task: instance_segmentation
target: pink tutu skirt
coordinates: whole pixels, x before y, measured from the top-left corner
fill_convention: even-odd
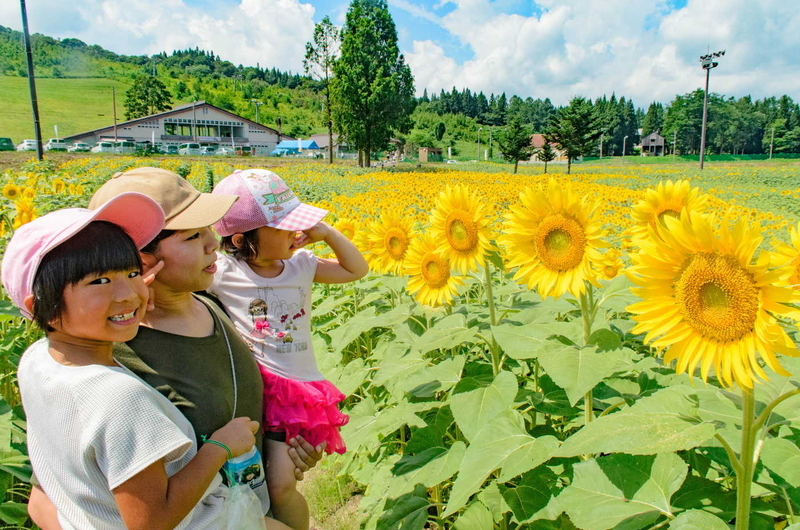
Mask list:
[[[264,416],[263,427],[265,431],[285,431],[287,445],[291,438],[301,434],[313,447],[326,440],[327,444],[325,451],[328,455],[334,452],[341,454],[345,453],[346,447],[338,429],[349,422],[349,417],[338,410],[338,403],[346,398],[331,382],[326,380],[312,381],[302,381],[285,378],[277,375],[259,365],[264,385]]]

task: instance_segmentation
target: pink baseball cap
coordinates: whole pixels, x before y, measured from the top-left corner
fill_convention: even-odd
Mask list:
[[[301,202],[281,178],[273,172],[262,169],[250,169],[236,171],[222,180],[214,187],[212,194],[238,195],[239,199],[218,222],[213,225],[217,233],[223,237],[238,233],[244,233],[264,226],[291,231],[299,231],[308,229],[316,225],[327,215],[328,211]]]
[[[164,212],[157,202],[143,194],[132,192],[117,195],[95,210],[80,208],[70,208],[53,211],[26,224],[17,229],[6,248],[2,262],[2,283],[9,296],[25,317],[31,319],[31,315],[24,305],[25,298],[32,294],[34,278],[44,256],[52,250],[79,232],[92,221],[107,221],[119,226],[128,234],[139,249],[151,241],[164,228]]]

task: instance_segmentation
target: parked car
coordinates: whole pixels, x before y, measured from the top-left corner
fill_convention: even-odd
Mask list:
[[[221,147],[216,151],[216,155],[221,156],[229,156],[234,155],[234,149],[233,149],[229,147]]]
[[[50,138],[44,146],[44,151],[67,151],[68,146],[66,142],[62,139],[58,138]]]
[[[0,151],[14,151],[15,147],[11,139],[9,138],[0,138]]]
[[[174,145],[168,145],[165,150],[165,154],[170,155],[175,155],[179,154],[179,151],[178,146]]]
[[[36,140],[26,139],[16,146],[16,151],[37,151],[37,144]]]
[[[178,151],[179,155],[199,156],[201,153],[201,148],[200,144],[196,143],[184,143],[179,146]]]
[[[136,154],[136,146],[135,142],[124,140],[119,140],[115,142],[114,148],[114,152],[118,154]]]
[[[91,149],[91,153],[114,153],[114,146],[113,142],[105,141],[101,141],[92,148]]]
[[[238,156],[251,156],[252,154],[251,146],[238,146],[235,150],[235,154]]]
[[[91,148],[92,147],[88,144],[80,142],[77,142],[67,149],[68,152],[89,152]]]
[[[206,156],[214,156],[216,153],[216,147],[212,146],[205,146],[201,147],[201,155]]]

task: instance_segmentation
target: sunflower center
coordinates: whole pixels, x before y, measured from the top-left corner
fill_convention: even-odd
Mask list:
[[[405,233],[401,230],[397,228],[392,228],[386,231],[384,239],[386,250],[393,260],[402,260],[404,257],[409,245],[408,239]]]
[[[427,285],[431,288],[441,288],[446,284],[450,276],[449,263],[436,253],[428,252],[424,257],[422,261],[421,271]]]
[[[674,286],[675,298],[682,310],[685,319],[695,330],[708,338],[723,342],[736,341],[753,330],[759,307],[759,291],[751,274],[739,265],[733,257],[713,254],[695,254],[688,259]]]
[[[446,231],[445,229],[446,236],[451,247],[457,251],[462,252],[468,252],[473,250],[477,247],[478,241],[478,231],[468,212],[460,209],[454,209],[448,216],[445,223]]]
[[[341,232],[347,239],[352,240],[352,239],[354,235],[354,230],[350,228],[343,228],[342,227]]]
[[[534,237],[534,243],[539,257],[544,265],[551,270],[565,271],[575,268],[582,261],[587,242],[583,227],[577,220],[562,214],[555,214],[545,218],[540,224]]]

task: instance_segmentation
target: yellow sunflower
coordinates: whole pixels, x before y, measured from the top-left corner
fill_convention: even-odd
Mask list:
[[[21,191],[19,187],[12,183],[8,183],[2,188],[2,193],[5,198],[11,200],[16,200],[19,198]]]
[[[659,182],[655,189],[648,189],[644,200],[640,201],[633,209],[632,215],[634,222],[631,232],[634,239],[648,237],[648,229],[652,228],[657,234],[663,223],[664,218],[669,217],[678,218],[684,209],[695,212],[704,213],[707,207],[708,195],[701,193],[700,188],[692,188],[688,180],[680,180],[674,183],[669,180]]]
[[[15,202],[16,210],[16,215],[12,225],[15,230],[21,226],[37,218],[37,216],[32,201],[28,199],[22,199]]]
[[[52,189],[54,194],[59,194],[63,193],[66,189],[66,184],[63,180],[59,178],[54,178],[51,184]]]
[[[413,223],[409,218],[402,216],[397,210],[390,210],[381,214],[380,219],[373,222],[367,237],[368,249],[368,259],[372,269],[378,272],[396,274],[400,272],[410,244],[412,240]]]
[[[557,298],[567,292],[577,296],[586,291],[585,280],[597,285],[597,269],[604,258],[599,249],[608,247],[608,243],[603,240],[604,234],[598,204],[587,197],[579,198],[570,185],[563,185],[550,178],[548,183],[538,188],[526,188],[520,195],[521,205],[512,206],[510,213],[506,215],[505,234],[499,239],[506,249],[510,268],[519,267],[514,276],[515,280],[531,288],[535,288],[542,297],[551,296]]]
[[[717,219],[685,210],[678,219],[666,218],[658,238],[643,240],[642,252],[635,255],[630,277],[639,287],[631,290],[644,300],[626,308],[637,322],[633,332],[646,333],[645,342],[666,351],[664,360],[668,363],[677,359],[677,371],[693,373],[699,364],[705,381],[712,367],[723,386],[731,386],[734,382],[751,389],[756,378],[767,378],[757,359],[757,353],[771,369],[782,375],[788,375],[778,362],[775,353],[798,357],[800,352],[776,320],[777,315],[800,319],[800,312],[786,305],[800,301],[800,295],[789,288],[775,285],[784,274],[781,270],[769,270],[769,260],[766,254],[756,261],[755,254],[762,240],[760,225],[742,219],[732,228],[727,224],[717,227]]]
[[[773,257],[774,264],[781,268],[786,274],[785,282],[796,290],[800,290],[800,222],[797,225],[790,228],[790,244],[776,241],[774,244],[775,250]]]
[[[34,188],[30,187],[27,187],[23,188],[22,193],[23,198],[31,200],[35,198],[36,196],[36,191]]]
[[[463,273],[475,270],[485,262],[486,254],[491,250],[489,222],[487,218],[488,206],[481,203],[477,193],[462,185],[448,186],[439,195],[436,207],[431,215],[431,233],[439,243],[439,252],[449,260],[454,269]]]
[[[624,267],[624,264],[621,258],[620,250],[611,247],[603,256],[602,260],[599,264],[599,272],[601,277],[606,280],[611,280],[617,277]]]
[[[359,230],[358,229],[359,223],[355,219],[347,217],[341,217],[334,224],[334,228],[335,228],[351,241],[354,241],[354,239]]]
[[[464,284],[460,277],[451,275],[450,261],[438,251],[439,244],[431,234],[425,234],[414,240],[409,249],[404,266],[404,273],[409,276],[407,290],[421,304],[432,306],[436,306],[450,303],[457,293],[457,287]]]

